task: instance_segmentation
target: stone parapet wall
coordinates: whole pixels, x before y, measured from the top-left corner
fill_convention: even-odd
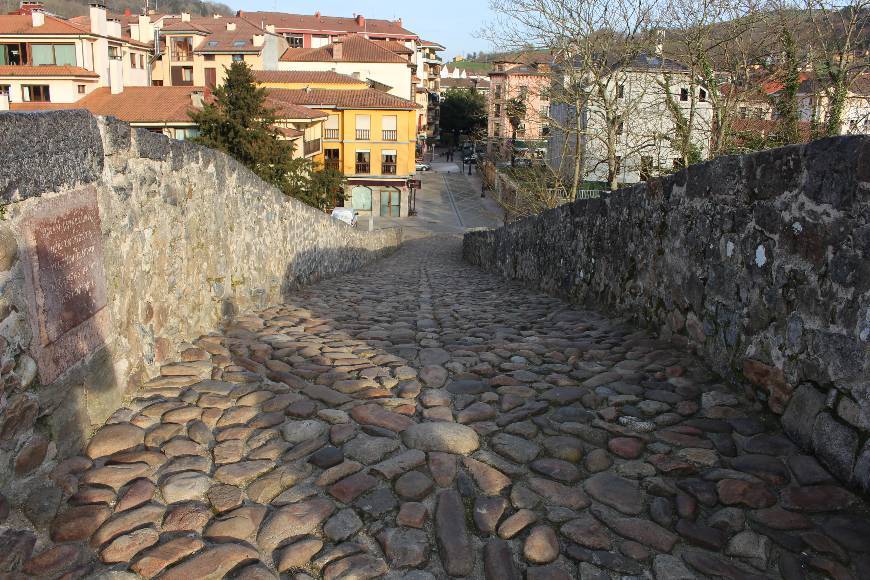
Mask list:
[[[577,201],[502,228],[465,234],[464,257],[470,262],[583,304],[621,314],[696,348],[719,374],[742,382],[780,418],[787,433],[804,448],[813,451],[841,479],[870,492],[870,202],[870,136],[853,136],[828,139],[742,156],[726,157],[691,167],[671,176],[619,190],[600,199]]]
[[[79,451],[83,440],[119,406],[126,394],[156,373],[165,361],[177,359],[186,342],[214,328],[233,313],[280,302],[287,290],[309,281],[357,269],[401,244],[401,229],[361,232],[282,194],[224,154],[130,127],[113,119],[96,118],[81,110],[45,113],[0,113],[0,197],[3,203],[0,232],[0,484],[0,520],[4,519],[3,495],[38,527],[56,512],[65,475],[54,470],[58,461]]]

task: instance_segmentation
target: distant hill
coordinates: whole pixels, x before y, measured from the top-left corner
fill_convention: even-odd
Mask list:
[[[200,0],[155,0],[150,0],[151,7],[159,13],[168,13],[177,14],[183,11],[198,16],[208,16],[214,14],[231,15],[236,12],[225,4]],[[87,15],[89,11],[88,3],[93,0],[44,0],[46,11],[67,18],[76,16]],[[104,0],[109,12],[121,14],[128,9],[134,14],[140,13],[144,4],[143,0]],[[0,13],[5,14],[19,8],[19,0],[0,0]]]

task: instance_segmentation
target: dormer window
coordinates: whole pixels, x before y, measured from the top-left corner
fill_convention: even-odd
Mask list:
[[[237,40],[233,41],[233,46],[236,47],[241,47],[245,46],[246,42],[245,40]]]
[[[219,43],[217,42],[219,41],[208,41],[208,46],[212,48],[217,47]]]

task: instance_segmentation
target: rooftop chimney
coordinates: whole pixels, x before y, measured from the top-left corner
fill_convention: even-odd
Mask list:
[[[316,11],[315,14],[314,14],[317,19],[320,19],[321,15],[322,14],[318,11]]]
[[[188,12],[181,12],[181,21],[184,22],[190,22],[191,18],[191,14]]]
[[[264,35],[256,34],[254,34],[252,40],[252,44],[256,47],[260,47],[264,45],[265,37]]]
[[[193,108],[198,109],[203,109],[204,105],[204,92],[200,90],[194,90],[190,93],[191,103]]]
[[[362,14],[357,14],[355,19],[358,26],[364,26],[365,24],[365,18]]]
[[[107,16],[106,7],[102,4],[98,2],[92,2],[89,6],[89,14],[90,28],[92,33],[104,36],[107,34]]]
[[[132,16],[132,13],[130,9],[128,8],[124,10],[124,16],[128,17]]]
[[[226,25],[226,30],[229,31],[235,31],[236,29],[236,23],[234,22],[227,22]]]
[[[45,16],[44,12],[40,9],[33,9],[30,13],[32,21],[32,25],[34,28],[41,27],[45,22]]]
[[[268,33],[275,34],[276,34],[276,28],[274,24],[267,24],[266,26],[265,24],[265,29]]]
[[[23,0],[20,4],[18,14],[23,15],[30,14],[34,10],[43,10],[44,6],[43,6],[42,2],[38,2]]]
[[[333,60],[341,60],[343,57],[343,39],[339,39],[334,42],[333,47]]]

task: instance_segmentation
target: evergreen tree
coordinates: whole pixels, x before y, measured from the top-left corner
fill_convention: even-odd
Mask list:
[[[267,106],[267,90],[257,87],[252,69],[244,62],[234,62],[227,70],[225,83],[214,90],[215,100],[200,111],[192,113],[191,117],[199,126],[200,134],[196,141],[205,146],[222,151],[238,160],[265,181],[279,188],[283,193],[320,209],[331,206],[342,197],[343,175],[335,170],[316,168],[309,159],[292,159],[292,144],[281,139],[276,123],[275,111]]]
[[[442,131],[454,133],[454,143],[458,144],[460,134],[470,135],[486,129],[486,101],[482,94],[475,90],[467,90],[449,89],[440,105],[440,124]]]

